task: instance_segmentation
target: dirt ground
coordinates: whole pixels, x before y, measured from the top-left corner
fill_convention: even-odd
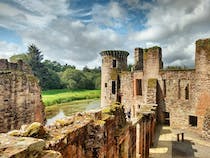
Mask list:
[[[184,135],[184,141],[181,140],[181,133],[180,136],[180,141],[177,141],[177,133],[181,132],[180,131],[174,130],[167,126],[160,126],[159,124],[156,131],[154,147],[150,149],[150,158],[210,158],[210,140],[206,140],[202,139],[199,135],[191,132],[183,131]]]

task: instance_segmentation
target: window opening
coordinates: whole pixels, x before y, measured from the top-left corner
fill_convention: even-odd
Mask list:
[[[140,79],[136,79],[136,95],[142,95],[142,80]]]
[[[113,68],[117,67],[116,66],[116,60],[113,60]]]
[[[112,94],[115,94],[116,93],[116,89],[115,91],[116,87],[115,81],[112,81]]]
[[[197,117],[195,116],[189,116],[189,125],[196,127],[197,127]]]

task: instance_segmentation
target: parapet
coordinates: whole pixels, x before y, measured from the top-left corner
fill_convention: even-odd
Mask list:
[[[127,51],[119,50],[105,50],[107,51],[103,51],[99,54],[102,56],[111,56],[121,58],[127,57],[129,54]]]
[[[29,73],[31,74],[32,72],[30,67],[28,66],[30,65],[25,64],[22,60],[18,60],[18,62],[16,63],[11,63],[7,61],[9,60],[5,59],[0,59],[0,71],[20,71],[24,72]]]

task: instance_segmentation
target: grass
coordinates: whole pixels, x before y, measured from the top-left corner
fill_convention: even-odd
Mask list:
[[[72,90],[64,89],[60,89],[58,90],[51,90],[43,91],[42,94],[42,99],[44,103],[45,106],[48,106],[58,104],[70,102],[77,100],[92,99],[96,98],[100,98],[100,90]]]

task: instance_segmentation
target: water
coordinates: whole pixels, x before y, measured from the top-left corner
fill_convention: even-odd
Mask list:
[[[46,125],[48,125],[52,124],[55,120],[64,118],[64,117],[73,115],[74,114],[78,112],[88,111],[91,110],[95,110],[100,109],[100,100],[98,99],[96,100],[89,100],[77,101],[69,103],[67,103],[46,107],[46,113],[47,121]]]

